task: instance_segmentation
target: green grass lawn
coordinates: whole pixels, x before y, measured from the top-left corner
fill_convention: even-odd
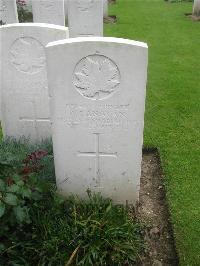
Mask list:
[[[141,231],[143,228],[136,220],[128,209],[121,206],[115,206],[110,199],[104,199],[98,194],[93,194],[88,190],[88,198],[83,200],[75,196],[70,196],[64,199],[56,193],[55,178],[53,159],[53,151],[51,142],[47,141],[36,145],[30,145],[30,142],[24,139],[17,141],[8,139],[0,142],[0,266],[42,266],[46,265],[50,266],[62,266],[77,265],[81,266],[98,265],[133,265],[145,247],[141,237]]]
[[[153,1],[117,0],[117,4],[110,6],[110,15],[115,14],[118,18],[117,24],[113,24],[106,25],[105,30],[106,36],[110,36],[126,38],[147,42],[149,47],[149,57],[148,80],[146,108],[145,123],[145,135],[144,142],[145,146],[155,146],[159,148],[163,167],[166,178],[167,195],[169,202],[177,249],[181,265],[200,265],[200,173],[199,169],[200,155],[200,44],[200,22],[193,22],[183,15],[192,11],[192,3],[175,3],[171,4],[161,0]]]

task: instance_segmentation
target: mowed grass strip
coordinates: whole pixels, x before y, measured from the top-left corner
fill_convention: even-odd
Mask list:
[[[177,3],[169,3],[160,0],[151,1],[117,0],[117,4],[109,7],[110,15],[117,15],[118,19],[117,24],[108,24],[104,27],[106,36],[110,36],[133,39],[147,42],[149,46],[149,58],[148,81],[145,122],[145,131],[144,146],[155,146],[159,148],[163,167],[166,179],[167,195],[171,213],[171,219],[173,224],[177,249],[181,265],[200,265],[200,172],[199,168],[200,156],[200,51],[200,22],[193,22],[183,14],[192,11],[192,3],[181,2]]]

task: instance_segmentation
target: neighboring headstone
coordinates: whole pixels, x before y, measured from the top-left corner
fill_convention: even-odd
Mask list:
[[[2,37],[2,45],[1,49],[2,55],[2,78],[1,82],[2,108],[2,119],[3,133],[4,137],[13,137],[17,139],[23,136],[29,137],[32,142],[40,141],[42,139],[49,138],[51,135],[51,129],[49,109],[49,97],[46,72],[46,59],[44,47],[46,45],[51,41],[65,39],[68,35],[68,29],[64,27],[46,24],[24,23],[2,26],[0,29],[0,33]]]
[[[68,21],[69,31],[70,37],[89,36],[103,36],[103,1],[101,0],[68,0]]]
[[[104,18],[107,18],[108,16],[108,0],[103,0],[103,14]]]
[[[200,17],[200,0],[194,0],[193,9],[193,16],[195,16]]]
[[[112,198],[115,203],[126,203],[135,204],[138,198],[140,181],[142,152],[146,84],[147,68],[147,44],[123,39],[112,38],[88,37],[86,38],[75,38],[48,44],[46,50],[49,87],[52,95],[52,116],[53,128],[52,128],[57,185],[62,194],[66,195],[73,193],[85,198],[87,188],[92,191],[101,192],[103,196]]]
[[[65,24],[64,4],[64,0],[32,0],[32,4],[33,20],[34,22],[45,23],[53,24],[58,25],[64,26]]]
[[[0,25],[5,24],[17,23],[18,21],[17,7],[16,2],[15,0],[0,0]]]

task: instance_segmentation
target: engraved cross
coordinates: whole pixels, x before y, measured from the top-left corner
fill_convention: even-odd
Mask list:
[[[117,158],[117,152],[113,153],[105,152],[101,152],[100,149],[100,134],[98,133],[94,133],[95,137],[95,151],[93,152],[81,152],[79,151],[77,156],[82,157],[95,157],[95,176],[96,182],[98,187],[100,187],[100,157],[110,157]]]
[[[32,101],[31,103],[33,107],[34,113],[33,112],[33,117],[21,117],[18,119],[22,122],[32,122],[34,126],[34,134],[36,139],[39,139],[40,136],[39,131],[38,122],[50,122],[50,118],[48,116],[47,118],[39,117],[37,119],[36,111],[36,107],[34,103]]]

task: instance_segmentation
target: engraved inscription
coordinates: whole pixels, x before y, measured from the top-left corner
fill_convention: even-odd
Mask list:
[[[127,130],[129,126],[130,122],[128,118],[128,109],[129,105],[101,105],[94,107],[89,107],[85,105],[70,104],[65,107],[67,107],[66,114],[67,119],[66,120],[67,124],[72,127],[79,126],[84,127],[82,128],[97,129],[112,129]]]
[[[0,25],[2,25],[6,23],[6,5],[4,0],[0,0]]]
[[[120,82],[120,75],[119,70],[116,64],[112,60],[105,56],[95,54],[97,55],[90,55],[80,60],[76,66],[74,72],[74,76],[73,83],[80,94],[85,97],[92,100],[102,100],[108,98],[116,92],[119,86]]]
[[[95,137],[95,150],[94,152],[88,151],[90,152],[83,152],[79,151],[77,155],[77,156],[82,157],[94,157],[95,159],[95,179],[97,187],[100,187],[101,179],[100,162],[100,157],[108,157],[117,158],[117,152],[113,153],[107,152],[101,152],[100,149],[100,134],[98,133],[94,133]]]
[[[94,4],[94,0],[76,0],[76,4],[79,10],[84,12],[87,11],[92,8]]]
[[[29,37],[22,37],[18,39],[12,44],[10,51],[10,60],[13,65],[18,71],[23,72],[29,74],[34,74],[39,72],[43,70],[45,66],[46,62],[45,61],[45,55],[43,46],[36,39]]]

